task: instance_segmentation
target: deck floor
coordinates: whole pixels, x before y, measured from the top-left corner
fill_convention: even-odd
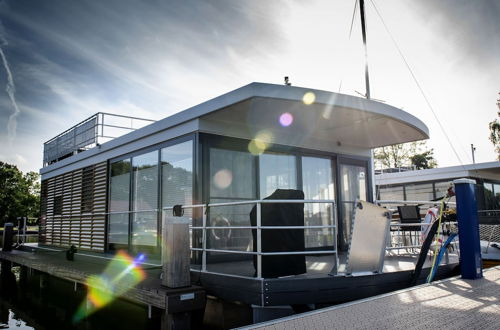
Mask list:
[[[251,277],[255,276],[255,270],[252,259],[247,260],[213,263],[207,262],[207,270],[212,272]],[[399,254],[396,252],[387,253],[384,260],[384,265],[383,272],[386,273],[402,271],[413,270],[419,255],[404,253],[405,251]],[[334,266],[335,262],[333,255],[325,255],[323,256],[306,256],[306,265],[307,273],[300,276],[308,276],[315,277],[328,275]],[[339,254],[339,266],[338,273],[344,273],[346,265],[346,254]],[[448,263],[459,263],[459,256],[453,252],[449,254],[448,262],[444,257],[441,264]],[[432,266],[432,260],[429,256],[422,267],[426,268]]]
[[[430,285],[423,285],[379,296],[299,315],[276,320],[251,326],[243,329],[267,329],[271,330],[286,329],[425,329],[435,328],[456,329],[499,329],[500,323],[500,266],[484,270],[484,278],[477,280],[464,280],[458,277],[437,282]]]

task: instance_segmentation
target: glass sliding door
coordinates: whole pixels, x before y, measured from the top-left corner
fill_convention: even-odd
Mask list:
[[[110,213],[109,218],[108,236],[109,250],[116,250],[122,248],[127,248],[129,243],[129,216],[130,194],[130,180],[131,162],[129,158],[124,160],[110,164],[111,169],[110,176],[110,187],[109,210]]]
[[[368,201],[368,169],[367,162],[352,160],[341,160],[339,167],[340,193],[340,203],[341,223],[338,225],[342,227],[340,244],[342,250],[347,250],[349,240],[351,233],[352,217],[356,200]]]
[[[140,246],[157,247],[158,231],[158,170],[159,152],[156,150],[142,155],[136,156],[132,158],[132,178],[133,184],[132,212],[131,244],[135,247]],[[151,251],[151,248],[146,249]]]
[[[260,186],[260,198],[263,199],[270,195],[277,189],[297,189],[296,156],[283,154],[271,153],[266,153],[259,156],[259,170],[260,178],[259,182]]]
[[[331,159],[306,156],[301,157],[302,171],[302,183],[305,199],[322,200],[335,200],[335,194],[332,164]],[[306,203],[304,206],[304,215],[305,225],[311,226],[328,225],[333,225],[333,205],[324,203],[312,204]],[[328,228],[321,229],[307,229],[305,233],[306,243],[306,248],[317,248],[334,245],[333,234],[333,230]]]
[[[246,200],[256,200],[256,190],[255,157],[250,152],[211,147],[209,153],[210,162],[209,177],[209,191],[211,203],[221,203]],[[252,239],[251,230],[247,229],[214,229],[208,231],[207,243],[209,247],[218,249],[247,250],[251,247]],[[213,226],[249,226],[249,215],[253,205],[250,203],[245,205],[215,207],[210,209],[208,223]],[[242,255],[224,255],[225,260],[231,257],[237,257],[241,259]],[[211,254],[212,260],[217,260],[217,253]]]
[[[190,140],[179,143],[147,152],[133,154],[130,158],[110,163],[109,199],[108,236],[108,248],[111,252],[122,248],[132,253],[141,252],[157,255],[159,251],[159,231],[161,227],[160,206],[164,207],[179,204],[183,205],[192,204],[193,200],[193,150],[194,142]],[[191,210],[187,210],[185,214],[191,216]]]

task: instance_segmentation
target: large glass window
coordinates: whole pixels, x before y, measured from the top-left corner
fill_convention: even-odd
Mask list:
[[[259,156],[260,184],[260,198],[264,198],[272,194],[277,189],[297,189],[296,172],[296,157],[291,155],[267,153]]]
[[[500,184],[494,184],[494,190],[495,198],[494,209],[500,209]]]
[[[491,210],[495,209],[495,204],[493,188],[493,184],[491,183],[486,183],[486,181],[483,185],[484,187],[485,207],[486,210]]]
[[[131,164],[130,159],[126,159],[111,164],[110,183],[110,191],[109,210],[111,213],[109,216],[109,225],[108,240],[110,244],[110,249],[114,250],[117,244],[124,245],[128,245],[129,229],[129,218],[130,188],[130,176]]]
[[[305,199],[335,199],[335,194],[334,183],[332,173],[332,164],[330,159],[313,157],[302,157],[302,174],[303,188]],[[305,225],[333,225],[333,220],[332,205],[323,203],[314,204],[306,203],[304,206],[304,215]],[[324,228],[322,229],[307,229],[305,233],[306,243],[306,248],[312,248],[324,246],[329,246],[333,245],[333,229]]]
[[[393,186],[391,187],[379,187],[378,190],[378,200],[389,200],[400,201],[404,200],[404,195],[403,186]]]
[[[447,195],[448,189],[452,186],[452,182],[448,182],[446,181],[444,182],[437,182],[434,184],[434,188],[435,198],[441,198]]]
[[[214,148],[210,148],[210,203],[220,203],[245,200],[252,200],[256,199],[256,182],[255,159],[253,155],[247,151],[242,151]],[[251,246],[252,238],[250,229],[216,229],[208,231],[207,243],[210,248],[248,250]],[[208,223],[213,226],[249,226],[249,215],[253,205],[248,204],[246,205],[215,207],[210,208]]]
[[[158,203],[158,151],[154,151],[138,156],[132,158],[133,174],[133,204],[132,243],[134,245],[157,246],[157,225],[158,215],[157,211]]]
[[[250,199],[255,198],[255,171],[254,156],[248,152],[214,148],[210,148],[210,194],[211,198],[231,200]]]
[[[432,183],[427,183],[425,184],[413,184],[407,185],[405,186],[406,196],[406,200],[411,201],[430,201],[434,199],[433,188]]]
[[[193,141],[188,141],[161,149],[162,183],[162,207],[174,206],[178,204],[183,205],[191,205],[193,193]],[[191,215],[193,210],[186,209],[185,215]]]

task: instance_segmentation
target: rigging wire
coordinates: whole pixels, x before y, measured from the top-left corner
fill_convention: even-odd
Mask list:
[[[395,39],[390,31],[387,26],[376,5],[374,0],[370,0],[387,33],[390,37],[396,48],[403,60],[413,79],[424,99],[428,107],[431,111],[446,139],[458,160],[460,164],[465,170],[464,165],[461,159],[451,141],[436,113],[434,109],[417,79],[414,73]]]
[[[351,39],[353,29],[355,20],[356,12],[357,12],[358,0],[355,0],[355,3],[352,16],[349,32],[348,40],[350,41]],[[340,84],[339,83],[338,93],[342,92],[341,91],[343,81],[343,77],[341,77]],[[343,74],[341,75],[343,76]]]
[[[355,4],[352,17],[350,28],[349,35],[349,39],[350,41],[351,37],[353,29],[354,22],[357,9],[358,1],[359,0],[355,0]]]

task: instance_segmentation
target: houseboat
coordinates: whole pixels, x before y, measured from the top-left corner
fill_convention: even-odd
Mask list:
[[[475,196],[477,203],[479,230],[481,240],[483,260],[487,263],[494,264],[500,263],[500,226],[500,161],[487,162],[420,170],[404,169],[392,169],[384,171],[376,171],[375,179],[377,200],[418,201],[438,200],[445,196],[453,181],[460,178],[467,178],[475,181]]]
[[[318,306],[343,302],[406,287],[413,271],[417,255],[410,255],[407,248],[400,254],[385,250],[389,226],[384,228],[377,245],[369,246],[360,244],[378,231],[351,220],[362,206],[360,201],[375,202],[372,148],[425,139],[430,136],[424,123],[409,113],[381,102],[321,90],[263,83],[252,83],[118,137],[102,142],[104,127],[120,126],[105,123],[106,114],[97,114],[46,143],[44,150],[44,166],[40,171],[42,178],[42,219],[40,223],[39,248],[68,248],[72,246],[97,256],[111,256],[118,251],[147,254],[148,262],[161,264],[162,214],[171,215],[173,205],[181,205],[190,223],[191,280],[204,288],[212,299],[247,306],[252,312],[254,322],[262,320],[281,306]],[[362,248],[365,256],[373,255],[375,266],[356,268],[356,248]],[[439,268],[438,277],[452,274],[459,261],[451,256]],[[272,207],[280,201],[288,207]],[[429,270],[424,268],[420,282]]]

